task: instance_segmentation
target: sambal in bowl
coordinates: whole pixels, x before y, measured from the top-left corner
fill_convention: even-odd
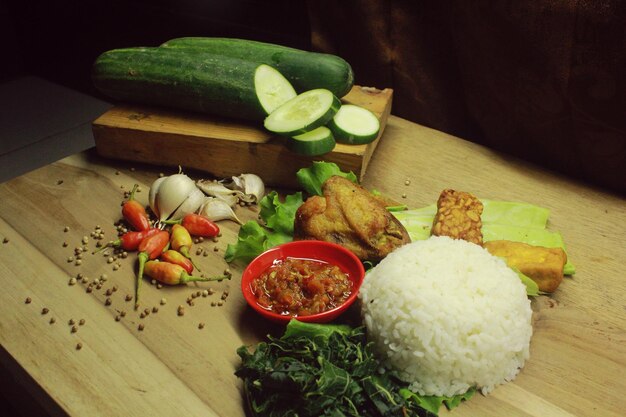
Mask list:
[[[245,269],[242,276],[242,291],[245,299],[252,308],[265,317],[277,322],[285,323],[294,318],[301,321],[322,323],[332,321],[345,311],[356,299],[365,274],[363,264],[351,251],[337,244],[314,240],[298,240],[274,247],[257,256]]]

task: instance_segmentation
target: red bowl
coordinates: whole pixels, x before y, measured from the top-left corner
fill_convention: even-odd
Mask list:
[[[291,242],[274,247],[264,252],[251,261],[243,272],[241,284],[243,295],[247,302],[256,312],[273,321],[285,324],[293,318],[305,322],[325,323],[333,320],[345,311],[356,299],[365,274],[363,264],[351,251],[337,244],[314,240],[303,240]],[[352,292],[344,303],[334,308],[318,314],[298,316],[279,314],[259,305],[251,288],[252,281],[263,273],[277,260],[282,260],[290,257],[317,260],[336,265],[347,274],[352,283]]]

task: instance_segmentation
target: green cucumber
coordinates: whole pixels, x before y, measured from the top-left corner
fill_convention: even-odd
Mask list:
[[[337,112],[341,106],[339,99],[328,90],[324,89],[315,89],[300,94],[283,104],[271,113],[265,118],[264,125],[267,130],[279,134],[293,137],[313,130],[326,124]]]
[[[325,126],[321,126],[311,131],[291,138],[287,142],[287,147],[295,153],[308,156],[316,156],[325,154],[333,150],[336,144],[334,137],[330,129]]]
[[[272,67],[261,63],[257,68],[255,72],[254,84],[257,97],[266,114],[269,114],[284,103],[297,96],[297,94],[290,82],[278,71]]]
[[[342,106],[329,123],[328,126],[333,133],[337,142],[352,144],[366,144],[375,140],[380,130],[380,123],[377,117],[371,111],[359,106],[346,104]]]
[[[201,51],[217,55],[231,57],[272,66],[282,73],[292,84],[298,93],[319,88],[329,89],[336,97],[342,97],[350,91],[354,83],[354,74],[350,64],[338,56],[301,50],[273,44],[241,39],[226,38],[184,37],[170,40],[161,45],[162,48],[185,49],[192,52]]]
[[[99,56],[93,65],[92,76],[94,85],[101,93],[116,100],[161,106],[248,120],[261,121],[278,105],[294,96],[294,92],[287,80],[276,71],[253,62],[211,54],[197,53],[190,54],[178,49],[152,48],[126,48],[108,51]]]

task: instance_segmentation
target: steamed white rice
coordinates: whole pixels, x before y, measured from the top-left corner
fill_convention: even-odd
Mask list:
[[[363,315],[369,338],[373,341],[386,366],[395,369],[414,391],[424,395],[452,395],[464,393],[469,387],[476,386],[487,394],[497,385],[514,379],[529,357],[529,346],[532,333],[530,304],[524,286],[517,275],[500,259],[490,254],[480,246],[461,240],[454,240],[447,237],[432,237],[427,240],[414,242],[397,249],[367,274],[360,291]]]

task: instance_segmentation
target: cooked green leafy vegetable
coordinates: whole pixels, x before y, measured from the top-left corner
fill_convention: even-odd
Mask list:
[[[235,374],[244,381],[244,392],[252,416],[288,417],[347,416],[399,416],[436,416],[442,403],[449,408],[456,407],[463,399],[469,399],[474,393],[474,389],[458,397],[422,397],[408,390],[406,385],[391,371],[379,372],[381,365],[375,356],[372,344],[367,342],[364,327],[352,328],[344,325],[314,324],[291,320],[288,325],[285,334],[279,338],[269,337],[269,341],[259,343],[251,353],[247,346],[240,347],[237,352],[243,361]]]
[[[355,174],[351,172],[344,172],[334,163],[319,161],[314,161],[311,167],[300,169],[296,174],[298,182],[309,195],[322,195],[322,184],[329,178],[336,175],[346,178],[354,183],[358,183],[358,180]]]

